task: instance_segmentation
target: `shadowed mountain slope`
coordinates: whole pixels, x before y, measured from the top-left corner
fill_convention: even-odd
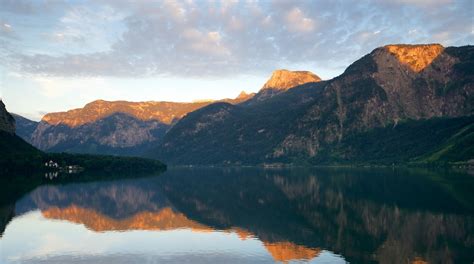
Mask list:
[[[297,86],[261,100],[257,99],[266,94],[266,87],[245,103],[233,105],[223,103],[210,105],[187,115],[167,133],[159,146],[148,154],[174,164],[242,164],[287,163],[313,164],[330,163],[350,163],[361,160],[378,163],[395,163],[416,160],[445,144],[459,133],[466,134],[456,144],[460,145],[472,141],[471,116],[473,112],[474,76],[474,47],[470,46],[445,48],[437,44],[423,45],[391,45],[379,48],[350,65],[343,74],[329,81],[312,82]],[[373,145],[382,146],[383,138],[370,138],[373,134],[378,135],[390,134],[393,140],[390,144],[407,146],[408,153],[395,148],[394,152],[388,153],[389,158],[380,159],[376,151],[358,156],[364,148],[361,142],[374,140]],[[447,161],[465,161],[472,158],[472,151],[464,151],[464,154],[450,155]],[[424,141],[426,137],[442,141],[433,141],[430,146],[417,147],[418,140]],[[400,124],[405,134],[399,134],[397,128]],[[448,129],[442,130],[445,124],[453,125]],[[419,135],[415,139],[408,135]],[[425,134],[418,133],[420,128]],[[442,120],[456,118],[451,121]]]
[[[152,101],[144,102],[110,101],[98,100],[86,105],[82,108],[75,109],[65,112],[52,113],[46,114],[33,131],[27,126],[21,126],[19,132],[25,140],[42,150],[52,152],[62,152],[137,156],[141,154],[150,146],[161,140],[167,130],[186,114],[215,102],[207,101],[188,103],[164,102],[156,102]],[[247,94],[243,91],[236,99],[224,99],[219,101],[236,104],[250,99],[255,94]],[[17,118],[21,121],[24,119]]]

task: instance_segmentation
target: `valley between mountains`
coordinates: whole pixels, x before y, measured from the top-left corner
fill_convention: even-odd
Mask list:
[[[444,47],[438,44],[422,45],[390,45],[378,48],[353,63],[339,76],[330,80],[322,80],[315,74],[305,71],[276,70],[258,93],[254,94],[241,93],[237,98],[203,102],[183,103],[150,101],[146,102],[109,101],[99,100],[90,103],[79,109],[45,115],[39,123],[13,114],[16,121],[16,134],[32,145],[46,152],[62,152],[149,157],[174,165],[278,165],[287,164],[298,165],[373,164],[386,165],[410,163],[421,164],[470,163],[474,157],[474,46]],[[0,128],[10,130],[10,126]]]

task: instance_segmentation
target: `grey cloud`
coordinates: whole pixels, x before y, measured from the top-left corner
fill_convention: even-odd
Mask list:
[[[28,15],[41,13],[43,14],[51,11],[58,8],[63,8],[67,5],[66,1],[60,0],[39,0],[35,1],[27,0],[0,0],[0,5],[2,8],[2,10],[11,13],[23,15]]]
[[[347,65],[364,54],[381,45],[404,42],[409,43],[443,41],[443,44],[464,45],[472,40],[472,33],[467,25],[472,24],[472,5],[466,1],[447,3],[417,0],[408,0],[387,2],[375,1],[309,1],[241,2],[233,4],[229,2],[177,1],[150,2],[146,1],[103,1],[98,3],[111,7],[118,12],[129,12],[123,22],[126,28],[121,37],[112,44],[109,51],[86,54],[27,55],[15,53],[10,55],[9,66],[28,73],[64,76],[131,76],[154,75],[195,76],[215,76],[266,73],[276,68],[302,64],[316,65],[320,68]],[[437,38],[443,35],[446,39]]]

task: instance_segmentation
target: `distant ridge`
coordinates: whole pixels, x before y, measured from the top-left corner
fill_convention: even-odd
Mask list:
[[[19,135],[32,144],[42,150],[56,152],[66,152],[136,156],[141,154],[152,145],[156,145],[171,126],[188,113],[216,102],[225,102],[233,104],[238,104],[250,99],[255,94],[245,94],[241,93],[238,97],[233,99],[229,98],[215,101],[209,100],[187,103],[156,101],[137,102],[96,100],[87,104],[82,108],[73,109],[65,112],[47,113],[38,124],[34,124],[34,129],[30,130],[32,124],[20,117],[16,118],[21,124]]]

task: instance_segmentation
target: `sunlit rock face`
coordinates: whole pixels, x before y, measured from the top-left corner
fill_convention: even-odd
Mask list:
[[[277,70],[273,72],[269,80],[263,86],[262,90],[267,89],[287,90],[296,86],[311,82],[317,82],[321,81],[320,77],[311,72],[307,71],[292,71],[281,69],[282,70]]]
[[[14,134],[15,132],[15,121],[11,114],[7,111],[3,101],[0,100],[0,131],[2,131],[6,132],[10,134]]]
[[[415,72],[419,72],[426,68],[429,65],[441,54],[444,49],[443,45],[437,44],[430,44],[426,45],[388,45],[384,47],[397,58],[401,63],[406,65]]]
[[[45,151],[58,152],[67,152],[101,154],[126,155],[136,156],[141,154],[151,145],[160,140],[169,128],[185,115],[200,108],[218,102],[225,102],[231,104],[239,104],[252,98],[255,94],[242,92],[238,97],[224,99],[216,101],[210,100],[189,103],[161,102],[150,101],[144,102],[112,101],[97,100],[90,103],[81,108],[71,110],[64,112],[50,113],[45,115],[41,121],[35,127],[34,131],[21,130],[23,138],[33,145]]]
[[[255,96],[256,93],[248,93],[244,91],[243,91],[233,100],[237,102],[235,103],[240,103],[250,99],[254,96]]]
[[[276,95],[286,91],[297,86],[309,83],[317,82],[321,81],[320,77],[313,73],[308,71],[291,71],[283,69],[279,70],[275,70],[272,74],[270,78],[264,85],[260,91],[254,96],[253,100],[248,101],[251,102],[257,102],[266,100]]]
[[[31,138],[31,143],[38,148],[49,151],[87,153],[114,154],[122,155],[140,153],[141,148],[152,142],[159,140],[170,126],[155,120],[144,121],[122,113],[116,113],[101,119],[73,128],[63,124],[55,125],[51,125],[45,122],[39,123]]]
[[[66,112],[50,113],[44,116],[31,136],[31,144],[43,150],[57,152],[71,152],[101,154],[134,155],[140,154],[147,145],[160,139],[174,122],[190,112],[207,105],[212,102],[179,103],[169,102],[143,102],[109,101],[97,100],[86,105],[82,108],[74,109]]]
[[[47,114],[43,117],[42,121],[52,125],[64,124],[70,127],[75,127],[94,122],[115,113],[123,113],[143,121],[152,120],[156,120],[165,124],[170,124],[176,119],[180,118],[187,113],[202,107],[210,103],[210,102],[185,103],[165,102],[138,102],[116,101],[110,101],[98,100],[90,103],[81,108],[70,110],[66,112],[51,113]]]
[[[116,113],[123,113],[143,121],[147,121],[154,120],[169,125],[181,118],[188,113],[218,101],[209,100],[198,102],[185,103],[171,102],[158,102],[154,101],[140,102],[116,101],[111,101],[97,100],[87,104],[82,108],[75,109],[64,112],[50,113],[46,114],[41,121],[51,125],[66,125],[70,127],[76,127],[99,120]],[[219,100],[230,103],[239,103],[252,97],[254,95],[243,92],[236,98]]]

